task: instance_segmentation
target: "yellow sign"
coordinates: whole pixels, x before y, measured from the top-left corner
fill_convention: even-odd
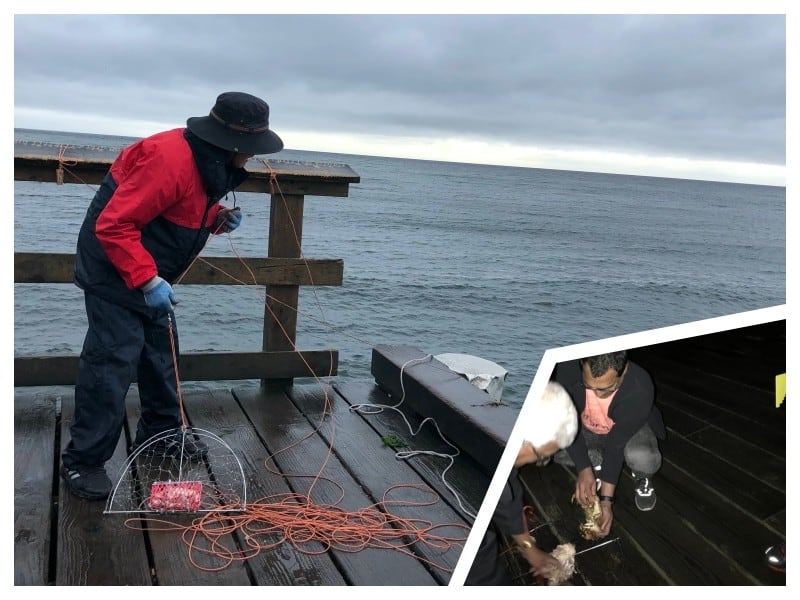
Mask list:
[[[775,396],[776,408],[779,408],[785,400],[786,394],[786,373],[776,375],[775,380]]]

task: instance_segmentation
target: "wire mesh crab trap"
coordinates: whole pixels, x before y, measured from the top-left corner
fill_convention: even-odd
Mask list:
[[[136,448],[125,463],[107,501],[104,514],[127,513],[183,513],[244,511],[246,506],[246,481],[241,463],[229,445],[216,435],[203,429],[180,427],[154,436]]]

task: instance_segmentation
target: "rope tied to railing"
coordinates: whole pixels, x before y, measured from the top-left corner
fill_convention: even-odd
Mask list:
[[[58,166],[56,170],[56,181],[57,185],[63,185],[64,181],[64,166],[74,166],[78,164],[78,160],[65,160],[65,156],[67,148],[65,145],[61,145],[59,149],[58,157]]]

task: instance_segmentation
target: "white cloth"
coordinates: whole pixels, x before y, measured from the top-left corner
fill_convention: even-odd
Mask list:
[[[497,402],[501,400],[505,378],[508,371],[494,362],[472,355],[453,353],[443,353],[434,357],[452,370],[465,376],[471,384],[487,392],[493,401]]]

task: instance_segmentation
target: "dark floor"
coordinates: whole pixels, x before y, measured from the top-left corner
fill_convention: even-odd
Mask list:
[[[382,513],[428,521],[438,527],[416,540],[402,539],[382,542],[393,547],[380,549],[374,539],[362,548],[324,549],[317,543],[280,544],[247,561],[236,561],[226,567],[222,558],[198,551],[176,530],[158,532],[151,522],[145,531],[131,527],[140,523],[134,514],[104,514],[105,502],[76,500],[56,474],[60,447],[66,444],[73,407],[72,388],[16,388],[15,399],[15,585],[446,585],[461,553],[471,519],[465,511],[475,515],[489,481],[467,457],[461,457],[446,474],[446,480],[461,496],[463,510],[441,480],[447,460],[427,455],[399,461],[387,436],[394,434],[401,440],[412,440],[402,418],[392,411],[366,416],[350,410],[352,404],[389,402],[373,382],[348,382],[327,388],[331,407],[326,410],[324,388],[319,384],[296,385],[288,391],[261,392],[257,386],[228,389],[197,384],[183,392],[186,410],[192,431],[211,431],[232,448],[241,461],[246,478],[248,505],[278,493],[310,494],[315,505],[350,512],[360,511],[384,499],[417,501],[381,505]],[[220,542],[230,549],[245,548],[257,535],[240,528],[222,532]],[[449,452],[430,430],[423,428],[413,439],[414,447]],[[121,440],[108,468],[113,482],[127,459],[126,441]],[[129,427],[137,421],[138,403],[134,387],[129,395],[129,421],[125,437],[130,441]],[[274,464],[283,476],[267,470],[267,456],[289,446],[292,450],[275,455]],[[184,528],[196,515],[171,515],[165,517]],[[434,534],[454,538],[446,542],[429,543]],[[208,472],[221,477],[226,474],[211,464]],[[438,499],[418,486],[437,491]],[[407,415],[413,427],[418,423],[413,415]]]
[[[785,320],[632,350],[630,357],[648,370],[656,383],[656,400],[669,431],[662,445],[663,463],[654,480],[658,503],[651,512],[638,512],[633,502],[633,480],[624,474],[619,483],[614,513],[615,519],[609,539],[619,540],[578,556],[574,585],[786,585],[785,575],[770,570],[764,563],[764,549],[786,539],[786,401],[776,408],[775,376],[786,372],[786,345]],[[577,551],[594,545],[578,536],[579,512],[568,503],[575,484],[573,473],[553,463],[545,468],[528,466],[523,469],[523,478],[537,517],[548,524],[535,534],[547,551],[559,543],[575,542]],[[532,584],[529,577],[520,577],[520,584]]]

